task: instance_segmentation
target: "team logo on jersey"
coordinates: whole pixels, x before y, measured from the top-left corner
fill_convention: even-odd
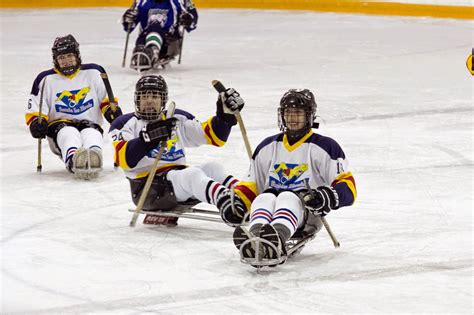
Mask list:
[[[184,157],[184,150],[182,149],[177,149],[176,146],[178,139],[177,137],[174,138],[167,141],[167,145],[162,155],[161,160],[164,161],[169,162],[173,162],[178,160]],[[155,158],[159,152],[160,146],[159,144],[157,147],[153,149],[148,152],[147,156],[151,158]]]
[[[271,187],[278,189],[293,189],[306,187],[305,186],[304,180],[300,179],[301,175],[308,169],[308,164],[289,164],[282,162],[282,163],[273,165],[274,170],[270,172],[272,173],[270,179],[269,183]]]
[[[162,27],[166,24],[167,20],[167,16],[168,10],[160,9],[150,9],[148,15],[148,24],[157,23],[159,23]]]
[[[56,101],[55,108],[57,112],[70,114],[74,115],[78,115],[86,111],[94,106],[94,103],[92,99],[85,101],[87,95],[90,90],[90,87],[86,87],[79,90],[65,91],[56,94],[57,98]]]

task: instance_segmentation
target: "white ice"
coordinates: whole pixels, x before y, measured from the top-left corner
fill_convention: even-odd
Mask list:
[[[231,240],[232,229],[222,224],[181,219],[177,228],[147,227],[139,223],[135,229],[129,227],[131,201],[128,184],[121,171],[113,169],[111,140],[106,137],[105,172],[96,180],[88,182],[73,179],[65,170],[62,162],[43,145],[43,174],[36,174],[37,148],[24,123],[24,113],[32,82],[38,73],[51,67],[51,46],[55,36],[73,33],[80,42],[83,61],[104,65],[125,113],[133,110],[133,91],[138,75],[121,65],[125,36],[118,22],[123,9],[0,10],[1,26],[1,272],[1,314],[20,314],[267,313],[409,313],[472,314],[473,226],[473,79],[465,64],[473,43],[472,22],[461,20],[245,10],[200,10],[199,29],[185,37],[182,65],[175,64],[163,73],[168,82],[172,100],[204,121],[215,112],[216,93],[210,85],[213,78],[238,89],[247,102],[242,114],[253,148],[265,137],[278,132],[276,110],[282,94],[289,88],[304,87],[315,90],[319,114],[323,120],[319,132],[336,139],[343,146],[357,181],[358,197],[354,206],[334,211],[327,218],[342,246],[335,250],[325,230],[295,258],[280,266],[257,274],[255,269],[241,263]],[[187,151],[190,165],[212,160],[222,163],[229,172],[242,177],[249,167],[240,131],[236,127],[224,148],[203,147]]]

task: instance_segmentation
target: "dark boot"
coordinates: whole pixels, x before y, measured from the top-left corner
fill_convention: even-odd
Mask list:
[[[220,212],[222,218],[225,223],[230,226],[236,226],[242,224],[244,220],[246,212],[246,208],[244,203],[237,195],[233,194],[231,190],[225,190],[217,197],[216,205]]]

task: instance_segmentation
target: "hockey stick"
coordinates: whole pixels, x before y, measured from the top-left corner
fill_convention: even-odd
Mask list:
[[[333,242],[335,248],[341,247],[339,242],[336,238],[329,225],[329,224],[324,216],[320,216],[320,218],[326,230],[330,237]],[[305,182],[308,190],[312,196],[314,199],[315,197],[314,193],[309,184],[309,180],[307,179],[306,178]]]
[[[339,242],[336,238],[330,227],[328,222],[327,221],[325,217],[321,216],[321,220],[332,240],[335,248],[339,248],[340,247],[340,243]]]
[[[139,201],[135,210],[132,218],[129,225],[132,227],[135,227],[138,217],[144,205],[147,196],[150,189],[160,161],[166,147],[166,140],[163,140],[160,144],[160,148],[154,162],[143,189],[140,196]],[[170,118],[173,116],[175,109],[175,104],[172,100],[168,106],[167,114],[166,119]]]
[[[117,109],[117,103],[115,100],[115,99],[111,85],[107,74],[104,69],[104,71],[105,72],[101,73],[101,77],[104,83],[109,100],[109,102],[112,112],[115,113]],[[114,162],[114,169],[117,169],[118,165]]]
[[[182,52],[184,39],[185,31],[184,27],[182,28],[181,41],[180,39],[179,53],[178,64],[182,64],[181,63]]]
[[[251,161],[252,158],[252,151],[245,127],[240,113],[239,111],[235,111],[234,114],[236,118],[240,128],[245,145],[248,156]],[[213,80],[212,83],[217,92],[221,93],[226,91],[226,89],[223,84],[219,81],[217,80]]]
[[[124,52],[122,64],[122,68],[124,68],[125,67],[127,51],[128,47],[129,38],[131,31],[131,24],[128,24],[126,38]],[[135,1],[134,1],[131,8],[135,8],[136,4]]]
[[[117,108],[117,103],[115,100],[115,99],[111,85],[106,72],[102,72],[104,73],[101,73],[101,77],[104,83],[109,100],[109,103],[113,112],[115,113]]]
[[[129,23],[127,30],[125,45],[124,51],[122,64],[122,68],[124,68],[125,67],[127,51],[128,47],[129,38],[131,31],[131,26]]]
[[[37,161],[37,172],[41,173],[42,171],[42,138],[38,138]],[[40,94],[39,109],[38,124],[41,124],[43,119],[42,114],[42,109],[43,99],[44,89],[46,80],[45,76],[41,89]]]

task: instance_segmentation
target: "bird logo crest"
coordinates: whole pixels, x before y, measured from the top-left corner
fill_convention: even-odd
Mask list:
[[[90,90],[90,87],[85,87],[78,90],[74,90],[70,91],[66,90],[56,94],[57,98],[55,101],[55,107],[57,112],[67,113],[74,115],[78,115],[86,111],[94,106],[94,100],[90,99],[86,101],[86,97]]]
[[[304,187],[304,182],[301,177],[308,169],[308,164],[289,164],[282,162],[279,164],[274,164],[274,169],[271,173],[275,174],[277,177],[271,176],[270,179],[270,186],[280,189],[292,189],[300,187]]]

